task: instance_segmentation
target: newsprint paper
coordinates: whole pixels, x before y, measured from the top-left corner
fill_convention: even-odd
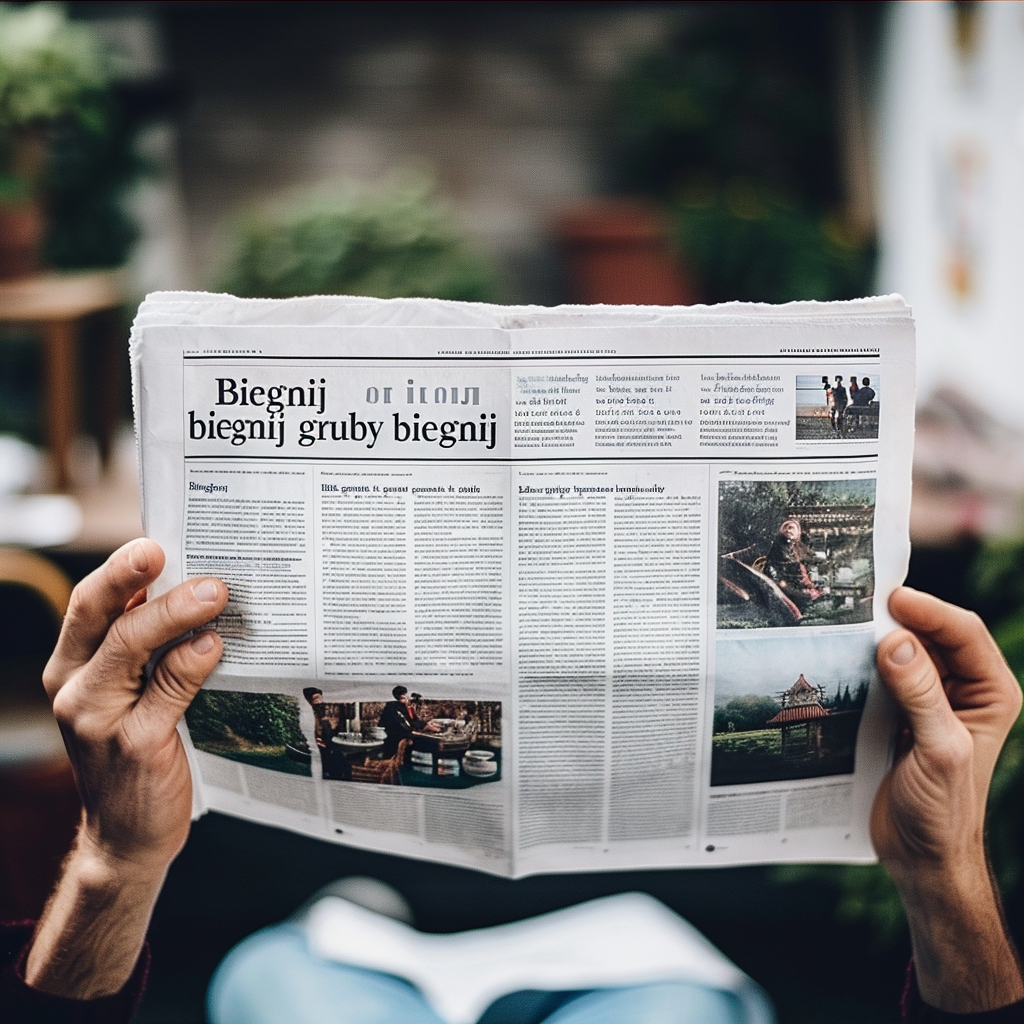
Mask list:
[[[906,571],[914,397],[914,330],[909,308],[898,296],[831,304],[544,308],[353,298],[250,300],[196,293],[161,293],[142,303],[132,332],[132,360],[146,532],[165,547],[167,562],[155,593],[195,575],[218,575],[232,596],[217,624],[225,653],[181,729],[194,771],[197,814],[214,809],[350,845],[520,877],[540,872],[874,859],[867,831],[871,801],[890,758],[893,716],[873,670],[875,642],[890,628],[885,599]]]

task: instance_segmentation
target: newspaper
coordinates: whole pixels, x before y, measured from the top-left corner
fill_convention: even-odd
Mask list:
[[[181,727],[194,772],[195,814],[214,809],[354,846],[461,865],[513,877],[543,872],[874,859],[867,828],[872,798],[890,760],[893,714],[873,670],[875,642],[890,628],[885,599],[906,571],[914,397],[914,332],[910,310],[899,296],[846,302],[704,307],[508,307],[435,301],[340,298],[249,300],[197,293],[163,293],[146,298],[133,326],[131,352],[146,531],[168,554],[155,593],[195,575],[224,578],[232,596],[217,624],[225,654]]]

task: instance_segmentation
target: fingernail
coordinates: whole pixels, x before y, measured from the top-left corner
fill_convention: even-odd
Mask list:
[[[914,659],[916,651],[915,646],[912,641],[906,640],[893,651],[890,656],[890,660],[895,664],[900,666],[904,666],[908,664]]]
[[[129,555],[129,562],[132,569],[139,573],[145,573],[149,567],[149,561],[145,545],[137,542],[130,550]]]
[[[197,636],[191,641],[191,645],[194,652],[200,655],[204,655],[210,652],[215,645],[215,641],[213,633],[209,631],[205,631]]]
[[[219,596],[219,587],[213,580],[207,579],[203,579],[196,583],[193,588],[194,595],[201,603],[211,603],[217,600]]]

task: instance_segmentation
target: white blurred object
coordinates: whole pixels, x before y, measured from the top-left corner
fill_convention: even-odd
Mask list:
[[[1019,306],[1024,260],[1024,3],[902,3],[892,6],[887,32],[879,113],[880,260],[877,287],[881,293],[900,291],[912,305],[917,326],[919,394],[925,400],[942,386],[953,387],[996,418],[1024,427],[1024,323]]]
[[[65,752],[63,739],[52,713],[47,709],[39,711],[5,709],[4,715],[0,720],[0,767],[18,766],[55,757]]]
[[[41,457],[38,451],[32,446],[19,438],[9,435],[0,435],[0,495],[14,494],[24,489],[39,472]]]
[[[736,994],[743,1024],[774,1024],[775,1015],[763,991],[691,925],[649,895],[626,892],[503,926],[451,934],[425,934],[339,898],[322,898],[309,913],[304,924],[311,952],[326,959],[403,977],[417,986],[438,1015],[450,1024],[472,1024],[495,999],[514,991],[572,991],[680,980]]]
[[[47,547],[66,543],[77,536],[82,526],[82,513],[78,502],[70,497],[60,495],[6,496],[0,497],[0,544],[30,547]]]
[[[917,411],[914,465],[914,494],[910,525],[913,542],[928,545],[945,545],[966,537],[1017,536],[1024,528],[1024,501],[1024,432],[992,415],[990,411],[953,389],[939,388]]]

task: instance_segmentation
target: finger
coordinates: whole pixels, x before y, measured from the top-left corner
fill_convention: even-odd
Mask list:
[[[900,588],[890,597],[890,609],[896,618],[919,635],[945,679],[950,700],[955,710],[983,712],[990,725],[1008,728],[1019,712],[1021,701],[1020,687],[993,638],[979,617],[974,613],[909,588]]]
[[[880,677],[905,716],[913,738],[914,745],[937,752],[945,748],[950,742],[956,742],[963,729],[952,709],[935,665],[918,638],[908,630],[897,629],[886,636],[878,645],[877,660]]]
[[[145,603],[148,598],[148,594],[146,589],[141,589],[127,602],[124,610],[129,611],[138,606]]]
[[[98,655],[97,671],[92,673],[84,685],[110,690],[117,680],[136,689],[143,670],[155,651],[193,629],[206,625],[222,611],[228,600],[228,590],[224,583],[212,577],[199,577],[180,584],[164,594],[124,614],[113,623]]]
[[[902,625],[920,635],[925,642],[936,647],[949,669],[967,679],[983,679],[1008,672],[1005,661],[990,633],[975,613],[943,601],[930,595],[905,587],[895,590],[889,599],[889,610]]]
[[[109,557],[105,563],[79,583],[72,593],[69,606],[55,650],[44,676],[44,682],[52,699],[69,670],[87,662],[98,650],[114,621],[122,615],[129,600],[156,579],[164,565],[164,555],[159,545],[149,539],[140,539],[125,545]]]
[[[166,653],[157,666],[137,706],[136,713],[143,728],[161,733],[172,731],[212,670],[220,659],[223,649],[221,638],[213,631],[207,630],[177,645]]]

